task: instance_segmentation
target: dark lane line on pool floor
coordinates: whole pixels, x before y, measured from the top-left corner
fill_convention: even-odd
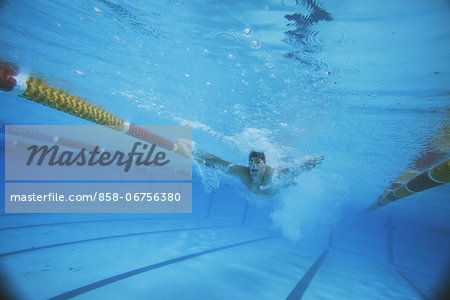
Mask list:
[[[48,299],[50,300],[59,300],[71,298],[84,294],[88,292],[127,278],[138,275],[142,273],[146,272],[169,265],[204,255],[236,247],[269,239],[277,237],[278,236],[267,236],[260,238],[251,240],[228,245],[220,247],[202,251],[187,255],[171,259],[157,263],[123,273],[110,277],[104,279],[81,287],[64,293]]]
[[[323,262],[328,254],[330,250],[330,249],[326,248],[323,252],[316,260],[307,271],[300,280],[294,288],[286,299],[287,300],[297,300],[302,298],[306,290],[309,286],[310,283],[321,266]]]
[[[0,228],[0,231],[15,230],[20,229],[40,227],[51,226],[74,224],[95,223],[123,221],[136,221],[155,220],[159,220],[164,219],[162,220],[171,219],[184,219],[184,217],[181,218],[177,217],[153,217],[151,218],[133,218],[111,219],[92,220],[80,221],[75,221],[57,222],[53,223],[35,224],[10,227],[8,227]],[[198,216],[194,216],[192,217],[199,218]],[[191,216],[190,215],[187,219],[191,218]]]
[[[4,253],[0,253],[0,257],[4,257],[34,251],[64,246],[70,245],[90,242],[103,240],[137,236],[164,233],[177,232],[184,231],[199,230],[216,228],[227,227],[231,226],[225,226],[221,225],[219,226],[214,226],[200,227],[188,228],[174,229],[154,231],[141,232],[124,234],[119,235],[107,236],[100,237],[81,240],[67,242],[36,247],[18,250]]]
[[[422,299],[427,300],[431,300],[431,298],[429,297],[418,288],[411,280],[402,273],[399,269],[395,268],[394,268],[395,270],[403,279]]]
[[[426,231],[434,232],[444,234],[450,234],[450,229],[446,229],[432,228],[425,228]]]

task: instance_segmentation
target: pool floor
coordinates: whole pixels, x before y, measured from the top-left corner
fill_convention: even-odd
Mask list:
[[[18,215],[4,215],[0,217],[1,239],[0,249],[2,277],[6,279],[11,290],[21,299],[65,299],[73,297],[79,299],[244,299],[427,299],[432,291],[427,283],[427,276],[334,245],[307,241],[293,243],[275,232],[238,225],[194,215],[101,215],[51,214],[47,215],[22,214]]]

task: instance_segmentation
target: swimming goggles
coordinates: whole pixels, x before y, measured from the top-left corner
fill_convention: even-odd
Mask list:
[[[253,159],[249,159],[249,165],[255,164],[258,165],[263,161],[259,158],[255,158]]]

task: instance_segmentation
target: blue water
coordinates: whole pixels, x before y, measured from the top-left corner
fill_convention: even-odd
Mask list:
[[[450,221],[449,186],[441,186],[401,200],[368,214],[361,213],[375,201],[394,180],[428,152],[444,154],[435,164],[448,157],[450,34],[448,1],[293,1],[195,1],[183,0],[149,1],[107,0],[47,1],[4,0],[0,2],[0,60],[13,62],[23,71],[47,81],[50,85],[84,98],[127,121],[139,125],[190,125],[197,148],[238,164],[246,165],[248,153],[254,149],[266,152],[268,164],[277,168],[306,155],[325,155],[324,163],[296,178],[297,185],[284,189],[272,197],[252,196],[240,182],[220,172],[193,164],[193,214],[3,214],[0,218],[0,268],[4,289],[18,299],[42,299],[54,297],[129,299],[438,299],[450,276]],[[2,124],[50,125],[82,125],[90,123],[6,92],[0,92]]]

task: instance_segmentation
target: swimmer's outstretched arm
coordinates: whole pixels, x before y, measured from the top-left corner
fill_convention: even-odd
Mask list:
[[[321,164],[324,159],[324,155],[319,155],[321,156],[315,156],[307,159],[303,165],[303,168],[307,170],[309,170],[315,167],[316,165]]]
[[[177,139],[177,144],[184,152],[188,153],[192,153],[192,158],[196,160],[198,163],[203,164],[209,167],[223,169],[228,168],[231,164],[230,162],[223,160],[218,157],[206,152],[196,149],[195,144],[193,141],[182,138]]]
[[[226,161],[216,156],[209,153],[198,150],[193,150],[193,156],[196,161],[210,168],[219,169],[229,174],[237,177],[241,179],[244,183],[244,184],[248,183],[249,172],[248,167],[233,164],[233,163]]]
[[[193,151],[193,157],[198,163],[203,164],[208,167],[221,169],[225,170],[230,167],[233,163],[224,160],[212,154],[199,150],[198,151],[197,149]]]
[[[195,148],[195,144],[191,141],[182,138],[177,140],[177,143],[187,152],[192,152],[192,156],[197,162],[206,166],[210,168],[219,169],[233,175],[240,177],[245,177],[248,172],[247,167],[236,165],[230,162],[224,160],[210,153],[199,150]]]
[[[310,170],[320,163],[324,160],[324,155],[319,156],[301,158],[299,162],[294,161],[295,166],[290,168],[287,168],[279,170],[280,173],[283,173],[288,174],[293,176],[297,176],[303,172],[307,170]]]
[[[192,157],[199,163],[211,168],[215,169],[219,169],[231,175],[235,176],[239,178],[246,184],[248,181],[249,174],[248,167],[233,164],[233,163],[226,161],[210,153],[206,152],[196,149],[194,144],[192,141],[184,139],[178,139],[177,141],[180,146],[187,152],[192,152]]]

